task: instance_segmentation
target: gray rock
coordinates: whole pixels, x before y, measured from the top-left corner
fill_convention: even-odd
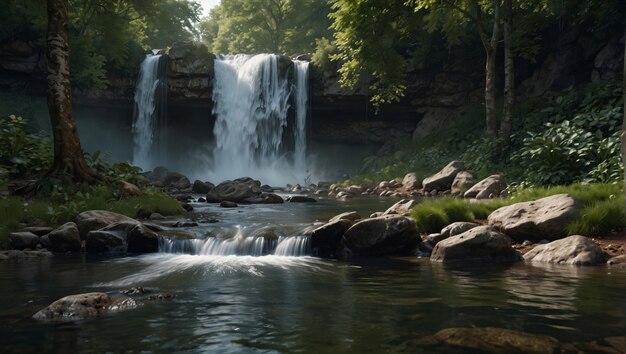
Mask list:
[[[314,254],[319,256],[326,257],[334,256],[337,250],[340,241],[345,232],[352,226],[353,222],[345,219],[337,219],[315,229],[311,233],[311,248]]]
[[[72,222],[68,222],[48,234],[48,237],[50,245],[50,249],[55,252],[77,252],[81,250],[81,239],[79,235],[79,230],[77,224]]]
[[[238,204],[234,202],[228,201],[225,200],[220,203],[220,206],[224,208],[234,208],[238,207]]]
[[[613,257],[608,260],[607,263],[607,264],[611,266],[626,267],[626,255],[622,255],[614,257]]]
[[[492,195],[495,196],[499,196],[507,187],[506,182],[502,176],[498,175],[491,175],[476,184],[471,188],[465,192],[463,196],[466,198],[485,199],[490,199]]]
[[[195,180],[192,187],[192,192],[194,193],[205,194],[209,193],[214,186],[212,183],[208,182],[203,182],[199,180]]]
[[[579,214],[579,204],[570,196],[566,194],[559,194],[533,201],[518,203],[495,210],[488,218],[489,225],[498,229],[517,241],[532,240],[539,240],[546,239],[551,241],[567,236],[566,227],[571,223],[576,220]]]
[[[255,197],[261,195],[260,182],[247,177],[243,177],[232,181],[225,181],[216,186],[208,193],[206,198],[208,202],[220,202],[225,200],[237,203],[249,198]]]
[[[81,239],[85,239],[89,231],[98,230],[112,224],[123,221],[130,221],[139,222],[124,215],[123,215],[108,211],[102,210],[91,210],[79,214],[75,219]]]
[[[131,228],[126,237],[128,246],[128,252],[137,253],[149,253],[158,252],[159,248],[159,239],[158,235],[143,224],[137,224]]]
[[[452,183],[451,188],[451,194],[456,195],[462,194],[468,190],[476,184],[476,176],[472,172],[468,171],[460,171],[455,177]]]
[[[38,312],[32,317],[37,320],[48,321],[69,321],[80,320],[99,316],[107,312],[124,310],[134,308],[138,306],[137,302],[130,298],[112,298],[105,293],[97,292],[66,296],[58,300]]]
[[[402,183],[403,188],[407,190],[411,190],[420,189],[422,186],[422,179],[414,173],[409,173],[404,176]]]
[[[52,231],[53,229],[52,227],[42,226],[29,226],[31,227],[26,227],[18,231],[23,232],[29,232],[34,234],[38,236],[42,236],[46,235]]]
[[[91,231],[87,234],[86,243],[86,252],[94,254],[125,254],[128,250],[128,245],[126,239],[126,233],[117,231],[110,231],[98,230],[96,231]]]
[[[369,214],[371,215],[368,217],[373,218],[379,217],[383,215],[383,212],[375,212],[371,214]]]
[[[276,194],[272,193],[263,193],[260,195],[255,197],[247,198],[243,201],[244,203],[261,204],[277,204],[284,203],[284,202],[283,198]]]
[[[411,219],[403,216],[391,215],[387,215],[379,217],[363,220],[352,225],[344,234],[340,243],[340,252],[343,256],[356,255],[376,255],[411,254],[413,250],[421,241],[415,222]]]
[[[149,217],[150,220],[164,220],[165,218],[162,214],[158,213],[152,213]]]
[[[169,172],[159,180],[159,181],[163,187],[172,187],[178,189],[186,189],[191,187],[191,183],[187,177],[179,173],[175,172]]]
[[[348,211],[350,212],[345,212],[337,215],[330,219],[329,222],[330,223],[340,220],[347,220],[353,223],[354,222],[360,219],[362,219],[361,215],[359,214],[355,211]]]
[[[597,265],[606,262],[605,254],[602,249],[587,237],[575,235],[571,236],[545,244],[537,246],[524,255],[524,260],[532,262],[538,262],[575,265],[580,266]]]
[[[434,190],[443,191],[450,189],[453,181],[457,174],[465,169],[463,161],[452,161],[446,166],[441,170],[434,175],[428,177],[423,180],[423,190],[426,192],[430,192]]]
[[[418,204],[415,200],[411,199],[402,199],[387,209],[383,214],[384,215],[389,215],[393,214],[402,215],[408,215],[411,213],[411,209]]]
[[[449,237],[458,235],[476,227],[480,226],[480,224],[471,222],[455,222],[443,228],[440,233],[443,240]]]
[[[35,249],[37,245],[40,241],[40,237],[30,232],[14,232],[10,233],[8,237],[10,242],[10,246],[14,249],[20,250],[29,249]]]
[[[460,262],[487,262],[510,263],[522,260],[520,252],[512,248],[511,240],[505,235],[498,232],[487,226],[480,226],[455,236],[450,237],[437,243],[430,257],[431,261],[447,263]]]

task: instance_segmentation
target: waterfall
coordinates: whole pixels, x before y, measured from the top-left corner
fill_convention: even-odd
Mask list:
[[[295,86],[289,84],[289,71],[280,69],[284,67],[280,56],[272,54],[253,55],[217,56],[214,62],[213,100],[214,104],[213,113],[216,117],[214,132],[216,143],[212,158],[213,165],[210,169],[210,179],[217,181],[247,176],[262,180],[266,183],[279,184],[290,182],[302,182],[306,174],[305,149],[305,137],[306,103],[308,94],[307,79],[309,66],[301,62],[294,63]],[[290,99],[294,93],[298,97],[293,97],[296,114],[295,122],[290,122],[288,115],[291,106]],[[290,134],[293,141],[293,147],[289,142]]]
[[[310,254],[310,247],[309,236],[298,236],[280,237],[276,240],[267,239],[263,237],[245,236],[239,234],[232,238],[221,239],[216,237],[211,237],[204,239],[191,239],[185,240],[173,239],[161,237],[159,240],[159,252],[166,253],[212,256],[241,256],[245,255],[256,256],[274,255],[279,256],[304,256]]]
[[[166,121],[167,99],[166,64],[166,57],[162,55],[158,55],[148,54],[141,64],[134,97],[135,105],[134,115],[132,128],[134,145],[133,152],[133,164],[147,170],[152,169],[156,165],[159,158],[160,152],[158,147],[162,147],[162,142],[157,140],[163,132],[163,127]]]
[[[306,122],[308,107],[308,88],[309,62],[305,61],[294,60],[295,92],[295,109],[296,113],[295,128],[295,144],[294,165],[297,171],[307,171],[306,158]]]

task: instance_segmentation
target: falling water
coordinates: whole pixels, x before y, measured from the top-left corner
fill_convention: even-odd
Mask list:
[[[216,143],[213,153],[213,166],[211,170],[211,179],[218,180],[230,179],[243,176],[250,176],[274,184],[290,182],[302,182],[305,175],[305,137],[304,122],[306,118],[306,103],[308,92],[306,83],[308,66],[302,63],[296,64],[296,81],[295,90],[289,83],[289,71],[280,69],[281,57],[273,54],[218,56],[214,62],[213,111],[216,117],[214,132]],[[290,97],[294,91],[298,97],[294,97],[297,119],[291,128],[288,117],[290,105]],[[287,137],[290,133],[294,135],[293,146],[289,146]]]
[[[156,55],[148,54],[141,65],[136,87],[135,98],[135,109],[132,129],[133,133],[134,146],[133,153],[133,164],[146,170],[154,167],[160,154],[158,150],[154,146],[162,146],[162,142],[156,141],[161,132],[166,120],[167,86],[166,79],[166,57],[162,55]]]
[[[193,239],[183,240],[167,238],[160,238],[159,243],[159,249],[161,253],[186,254],[191,255],[214,256],[263,256],[267,255],[286,256],[304,256],[310,254],[310,247],[309,236],[298,236],[280,237],[276,240],[268,239],[263,237],[247,236],[238,235],[232,238],[227,238],[223,239],[215,237],[211,237],[204,239]]]
[[[309,62],[305,61],[294,60],[295,88],[296,93],[295,98],[296,123],[295,130],[295,144],[294,165],[297,171],[306,171],[306,126],[308,95]]]

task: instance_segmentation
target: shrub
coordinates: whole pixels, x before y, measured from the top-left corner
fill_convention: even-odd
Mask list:
[[[26,119],[13,115],[6,117],[0,117],[0,167],[8,172],[8,176],[33,176],[39,174],[48,169],[51,159],[51,147],[49,135],[42,131],[36,132],[32,132],[28,130]]]
[[[589,236],[600,236],[605,235],[612,231],[620,230],[626,226],[624,218],[624,204],[622,198],[612,198],[610,199],[596,202],[583,208],[580,219],[567,227],[568,233],[571,235],[577,234]]]

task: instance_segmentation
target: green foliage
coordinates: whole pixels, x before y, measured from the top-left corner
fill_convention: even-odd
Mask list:
[[[246,53],[254,54],[270,52],[289,55],[299,53],[313,53],[316,39],[329,36],[327,15],[330,11],[325,1],[304,0],[222,0],[220,4],[211,10],[210,15],[202,20],[199,25],[203,42],[214,52],[227,54]]]
[[[9,175],[13,177],[24,176],[34,176],[39,174],[48,169],[51,159],[51,148],[49,135],[42,131],[38,132],[32,132],[28,130],[26,119],[13,115],[6,117],[0,117],[0,167]]]
[[[315,40],[316,47],[315,51],[312,56],[312,63],[318,68],[324,71],[330,71],[334,69],[331,57],[336,54],[337,50],[336,46],[327,38],[323,37]]]
[[[577,221],[569,225],[567,229],[570,235],[578,234],[588,236],[601,236],[606,235],[612,231],[623,229],[626,225],[624,217],[624,203],[622,198],[616,197],[610,199],[596,202],[583,208],[581,212],[581,218]]]
[[[463,221],[471,221],[485,219],[492,212],[496,209],[506,204],[506,201],[500,200],[495,200],[482,203],[471,203],[462,199],[451,197],[443,197],[445,198],[430,199],[423,201],[412,209],[411,215],[416,221],[419,232],[425,234],[438,232],[446,226],[454,222]]]

